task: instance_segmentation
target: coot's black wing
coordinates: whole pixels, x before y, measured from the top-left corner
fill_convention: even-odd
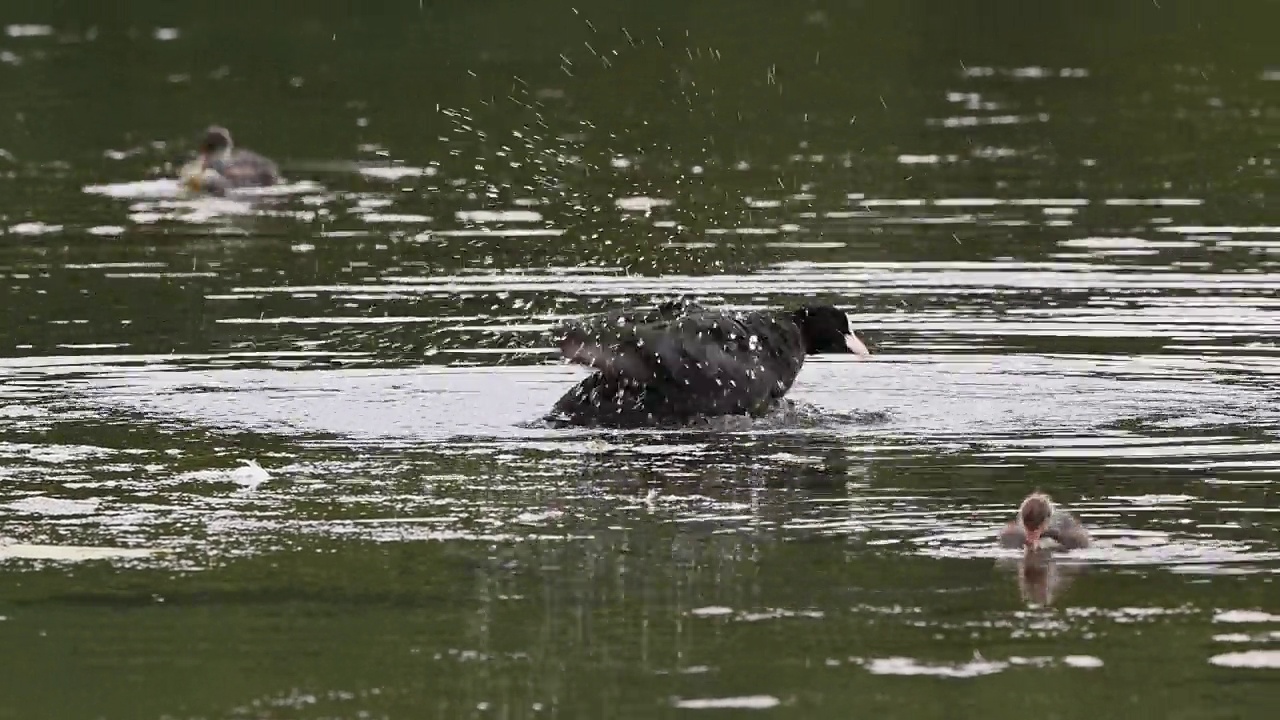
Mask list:
[[[667,397],[648,388],[599,372],[594,372],[567,392],[558,400],[546,419],[557,424],[629,428],[651,426],[667,421],[680,421],[686,419],[669,401]]]
[[[699,305],[681,299],[664,302],[654,308],[617,310],[573,322],[561,330],[558,346],[563,357],[571,362],[594,368],[610,376],[626,377],[635,382],[648,382],[654,380],[654,372],[646,353],[640,350],[646,346],[645,338],[664,332],[672,323],[687,315],[705,312]]]
[[[673,318],[670,307],[663,320],[641,325],[620,323],[597,327],[594,333],[582,328],[565,334],[560,351],[571,361],[597,368],[603,377],[578,389],[591,393],[593,403],[616,397],[625,402],[635,401],[645,405],[655,414],[686,416],[752,413],[766,409],[789,388],[803,362],[804,349],[797,327],[790,320],[767,313],[728,314],[684,306]],[[636,388],[628,394],[624,389],[629,385]]]
[[[682,395],[708,415],[751,412],[774,397],[781,380],[789,387],[786,368],[779,367],[776,356],[770,351],[774,337],[785,332],[785,327],[758,313],[739,315],[710,313],[681,318],[660,334],[641,331],[659,368],[656,372],[671,386],[671,392]]]
[[[623,328],[647,325],[658,325],[671,322],[684,316],[709,312],[704,307],[681,298],[664,302],[652,308],[635,308],[617,309],[572,321],[562,328],[562,332],[578,331],[608,337]]]

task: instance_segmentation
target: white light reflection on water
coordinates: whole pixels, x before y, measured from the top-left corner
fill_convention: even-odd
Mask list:
[[[1213,656],[1209,660],[1210,664],[1222,667],[1235,668],[1268,669],[1280,669],[1280,650],[1251,650],[1246,651],[1227,653]]]
[[[994,674],[1013,668],[1024,667],[1040,668],[1058,666],[1073,668],[1092,669],[1103,667],[1104,662],[1098,658],[1089,656],[1070,655],[1059,658],[1050,656],[1038,657],[1028,657],[1012,656],[1004,660],[988,660],[977,657],[968,662],[947,664],[926,662],[908,657],[889,657],[865,659],[850,658],[851,662],[861,665],[871,674],[882,675],[927,676],[946,678],[971,678]]]
[[[673,706],[681,709],[700,710],[711,709],[727,709],[764,710],[776,707],[782,703],[778,698],[768,695],[743,696],[714,698],[677,698],[672,701]]]

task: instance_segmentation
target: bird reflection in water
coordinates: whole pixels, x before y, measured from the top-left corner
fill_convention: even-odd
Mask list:
[[[1015,572],[1020,596],[1025,603],[1046,606],[1050,605],[1066,591],[1084,566],[1059,563],[1050,552],[1042,549],[1037,551],[1029,550],[1017,558],[1002,558],[997,561],[997,565]]]

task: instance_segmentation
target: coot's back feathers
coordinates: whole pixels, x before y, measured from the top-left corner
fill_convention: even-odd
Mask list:
[[[675,301],[646,312],[615,312],[575,324],[566,330],[559,344],[563,358],[598,371],[560,398],[549,418],[569,423],[628,427],[686,421],[703,416],[746,414],[758,415],[769,410],[789,389],[802,366],[806,352],[849,352],[864,347],[848,327],[847,316],[830,307],[804,308],[793,313],[748,312],[738,313],[711,311],[691,303]]]
[[[574,363],[594,368],[606,376],[624,378],[635,383],[651,382],[656,379],[654,363],[678,363],[677,347],[662,336],[686,315],[704,311],[699,306],[681,301],[669,301],[650,311],[616,310],[602,316],[585,320],[571,325],[566,330],[558,346],[564,359]]]

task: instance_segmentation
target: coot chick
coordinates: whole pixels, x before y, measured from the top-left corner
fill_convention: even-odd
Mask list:
[[[871,354],[850,325],[848,315],[829,305],[809,305],[787,312],[720,312],[682,301],[670,301],[649,312],[617,312],[569,327],[558,344],[564,359],[597,370],[558,400],[547,419],[556,424],[602,426],[619,428],[683,424],[702,417],[766,414],[788,392],[808,354],[853,353],[864,357]]]
[[[1040,492],[1033,492],[1021,503],[1016,517],[999,533],[999,543],[1006,548],[1024,547],[1030,550],[1039,550],[1041,537],[1051,538],[1064,550],[1088,548],[1090,541],[1089,533],[1077,519],[1065,510],[1056,506],[1048,495]]]
[[[183,167],[181,175],[183,184],[191,190],[223,196],[229,189],[272,186],[280,182],[278,167],[272,160],[251,151],[234,147],[230,132],[222,126],[210,126],[198,146],[198,157]]]

